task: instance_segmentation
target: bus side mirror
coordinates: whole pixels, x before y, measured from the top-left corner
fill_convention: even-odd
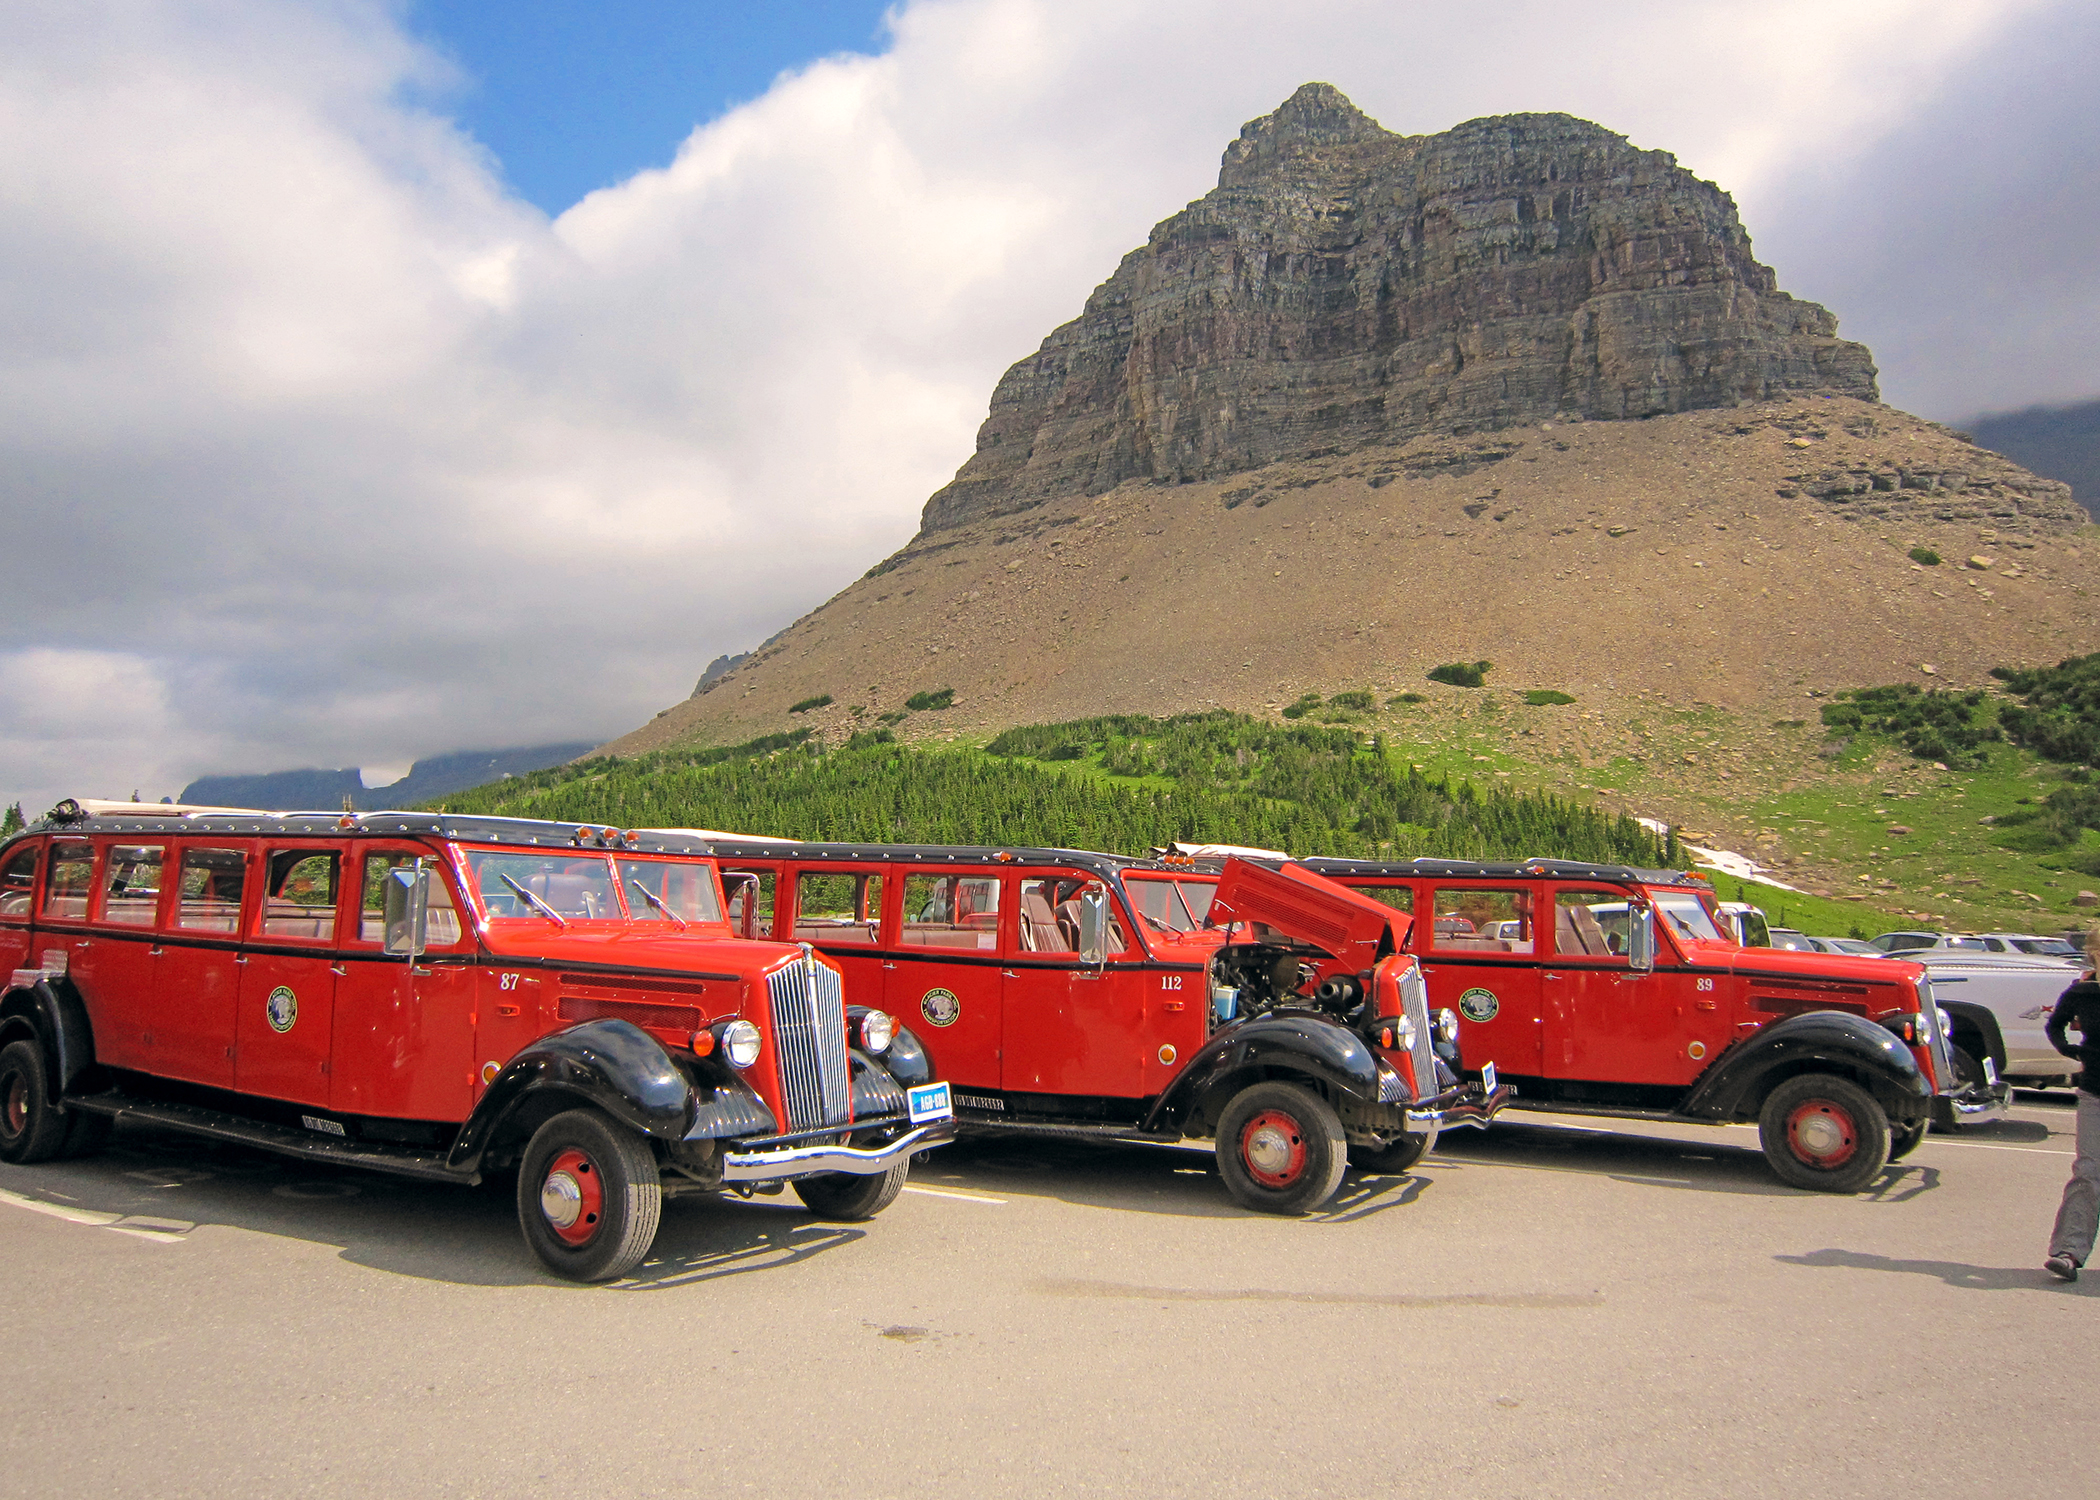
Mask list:
[[[1640,972],[1651,972],[1656,965],[1656,939],[1654,910],[1647,907],[1629,908],[1627,951],[1630,969]]]
[[[1079,944],[1081,963],[1089,965],[1104,966],[1106,959],[1107,893],[1099,888],[1084,891],[1080,898],[1079,921]]]
[[[396,867],[388,870],[384,883],[384,924],[383,951],[389,955],[415,958],[427,949],[427,921],[430,873],[419,860],[414,867]]]

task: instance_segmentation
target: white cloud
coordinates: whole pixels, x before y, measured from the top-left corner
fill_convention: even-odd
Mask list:
[[[900,9],[884,56],[823,60],[693,135],[667,166],[593,195],[554,221],[508,197],[482,149],[402,97],[440,72],[380,0],[17,0],[0,15],[0,486],[15,565],[0,652],[6,702],[58,704],[6,722],[0,796],[141,788],[157,795],[202,772],[400,761],[449,749],[617,734],[684,693],[708,657],[752,644],[903,541],[924,499],[966,456],[994,379],[1078,306],[1153,223],[1211,186],[1224,142],[1306,79],[1330,80],[1393,130],[1430,132],[1482,113],[1563,109],[1596,119],[1736,190],[1754,232],[1829,179],[1832,165],[1903,149],[1928,101],[1972,54],[2067,5],[1916,0],[1441,4],[1330,0],[1279,8],[1268,0],[923,0]],[[1826,265],[1779,262],[1789,289],[1829,277]],[[2073,263],[2046,235],[2029,253],[2059,268]],[[1821,244],[1825,261],[1875,248]]]

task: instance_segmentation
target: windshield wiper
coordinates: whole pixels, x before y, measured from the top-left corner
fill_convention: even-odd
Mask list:
[[[666,918],[676,923],[680,930],[685,930],[688,924],[669,910],[666,904],[637,878],[630,878],[630,884],[646,901]]]
[[[547,903],[527,890],[508,874],[500,874],[499,878],[516,896],[563,928],[568,925],[567,921]]]

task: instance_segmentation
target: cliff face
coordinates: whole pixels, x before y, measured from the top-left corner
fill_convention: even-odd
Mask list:
[[[1723,406],[1809,390],[1875,400],[1875,371],[1865,346],[1838,340],[1830,313],[1777,291],[1773,273],[1755,260],[1730,198],[1659,153],[1569,115],[1519,115],[1476,120],[1434,136],[1402,137],[1383,130],[1329,85],[1310,83],[1226,148],[1218,188],[1157,227],[1069,322],[999,381],[973,457],[924,507],[923,533],[1029,508],[1051,497],[1104,493],[1129,478],[1189,482],[1436,433],[1462,434],[1557,418],[1620,419]]]

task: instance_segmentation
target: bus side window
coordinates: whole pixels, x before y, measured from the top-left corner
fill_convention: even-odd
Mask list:
[[[18,851],[0,874],[0,915],[28,916],[32,909],[32,896],[39,855],[39,847],[33,843]]]
[[[94,858],[93,846],[85,841],[59,840],[52,844],[52,857],[47,876],[43,912],[46,917],[84,919],[87,913]]]

